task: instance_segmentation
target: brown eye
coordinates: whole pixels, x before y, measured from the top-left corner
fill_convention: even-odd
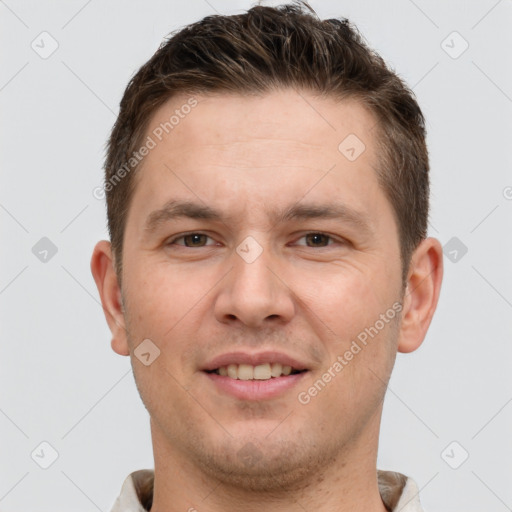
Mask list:
[[[168,245],[176,245],[194,248],[195,247],[203,247],[207,245],[206,242],[210,237],[204,234],[200,233],[191,233],[184,235],[180,236],[170,241],[169,241]],[[178,243],[181,239],[185,243]]]
[[[313,244],[309,246],[316,247],[323,247],[329,245],[329,240],[332,238],[322,233],[312,233],[305,235],[306,240],[310,241]]]
[[[200,246],[204,245],[200,242],[205,242],[206,236],[207,235],[197,234],[190,234],[192,235],[187,235],[182,238],[186,241],[190,241],[190,244],[185,243],[186,246],[196,247]]]

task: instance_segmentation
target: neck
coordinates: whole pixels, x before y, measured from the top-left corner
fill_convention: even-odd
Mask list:
[[[269,512],[279,512],[300,509],[321,512],[387,512],[378,489],[376,462],[380,416],[378,411],[359,437],[338,450],[330,460],[294,479],[286,477],[286,481],[277,492],[275,486],[267,492],[260,490],[251,490],[239,484],[235,478],[214,476],[193,462],[187,455],[168,443],[162,431],[151,421],[151,426],[155,464],[155,474],[152,512],[172,512],[176,511],[219,512],[230,510],[242,509],[248,512],[258,512],[263,508]]]

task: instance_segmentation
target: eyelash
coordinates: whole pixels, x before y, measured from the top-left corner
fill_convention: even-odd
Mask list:
[[[212,239],[210,236],[205,233],[197,232],[190,232],[178,236],[168,241],[165,245],[177,245],[189,249],[209,247],[208,245],[195,247],[190,247],[183,244],[176,244],[176,241],[180,240],[193,235],[200,235]],[[320,235],[328,239],[328,241],[331,241],[344,244],[344,241],[335,239],[334,237],[328,234],[321,232],[316,231],[312,231],[304,234],[297,240],[299,240],[308,236],[309,235]],[[318,246],[315,248],[326,248],[333,244],[328,243],[327,246]],[[308,248],[314,248],[316,247],[311,247],[303,245]]]

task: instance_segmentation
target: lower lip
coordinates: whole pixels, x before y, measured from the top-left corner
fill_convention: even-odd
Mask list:
[[[306,371],[300,373],[287,376],[276,377],[266,380],[241,380],[219,375],[215,373],[204,373],[214,384],[220,391],[231,395],[242,400],[263,400],[275,398],[297,385],[308,372]]]

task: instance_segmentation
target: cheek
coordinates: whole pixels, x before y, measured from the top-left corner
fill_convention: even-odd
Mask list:
[[[201,298],[205,294],[204,286],[197,286],[195,281],[184,279],[180,272],[166,270],[163,265],[146,266],[142,268],[131,267],[126,274],[131,277],[125,281],[125,292],[127,296],[126,306],[129,329],[129,340],[132,353],[143,340],[150,339],[158,349],[158,356],[147,366],[137,359],[137,351],[132,357],[132,365],[137,386],[142,400],[151,415],[156,418],[169,418],[179,416],[179,412],[190,406],[188,394],[184,389],[189,385],[190,373],[183,363],[183,355],[194,336],[194,324],[197,319],[197,308],[201,307]]]
[[[126,292],[129,298],[130,310],[136,331],[141,335],[161,341],[167,338],[182,319],[188,315],[197,306],[205,292],[205,281],[199,277],[190,278],[178,268],[171,268],[164,264],[159,263],[152,265],[146,265],[142,268],[131,267],[126,273],[129,277],[126,281]]]
[[[396,355],[397,321],[392,319],[379,330],[380,324],[375,327],[375,321],[363,327],[354,324],[347,328],[347,336],[336,344],[329,347],[329,360],[310,383],[311,387],[301,390],[301,403],[308,399],[310,404],[305,407],[312,417],[318,415],[320,411],[329,411],[330,423],[333,429],[337,429],[341,423],[351,429],[352,435],[356,436],[379,407],[383,400]]]
[[[371,396],[378,397],[388,378],[393,365],[396,350],[397,328],[397,315],[393,305],[396,299],[392,291],[392,281],[379,281],[378,275],[385,276],[368,268],[363,271],[344,272],[337,278],[315,282],[313,295],[310,288],[308,309],[315,314],[307,313],[310,319],[318,318],[321,320],[318,335],[328,355],[317,387],[321,388],[327,382],[326,388],[331,390],[321,394],[325,398],[333,392],[331,399],[340,404],[363,400],[371,400]]]
[[[354,266],[341,269],[319,279],[302,279],[296,288],[297,297],[303,298],[307,307],[305,314],[309,316],[315,316],[320,319],[325,331],[330,333],[333,338],[333,342],[341,348],[351,339],[356,336],[366,327],[371,325],[391,306],[392,300],[389,283],[379,282],[379,276],[383,274],[368,265],[358,267]]]
[[[191,378],[195,367],[198,345],[206,343],[208,334],[205,330],[205,324],[208,314],[211,318],[211,299],[207,292],[212,291],[222,274],[218,275],[211,269],[205,268],[201,271],[197,269],[188,270],[159,261],[150,265],[146,263],[143,268],[131,267],[127,273],[130,277],[126,282],[126,292],[128,296],[128,304],[127,311],[129,316],[131,347],[135,348],[143,340],[148,338],[153,341],[160,351],[158,362],[174,376],[182,385],[186,385]],[[163,373],[157,377],[160,382],[173,379]],[[145,375],[139,372],[141,377],[145,379]]]

